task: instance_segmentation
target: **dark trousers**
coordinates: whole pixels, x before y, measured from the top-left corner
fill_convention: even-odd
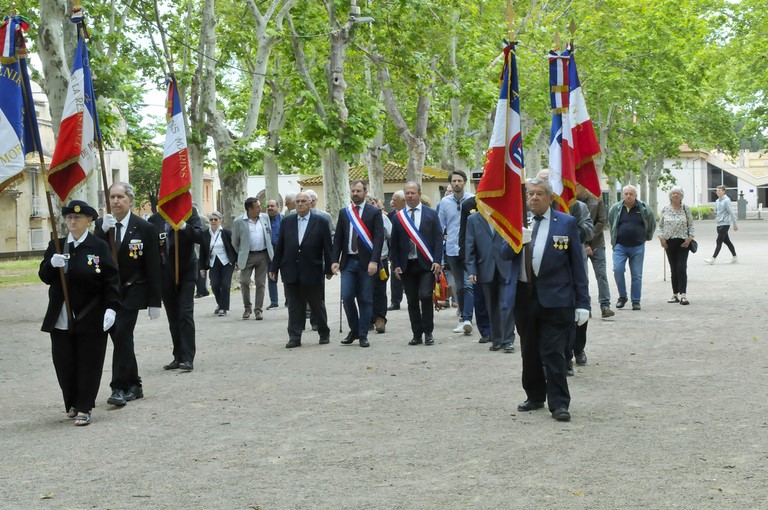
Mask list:
[[[720,251],[723,244],[727,246],[731,253],[735,258],[736,252],[734,247],[729,237],[728,233],[730,225],[716,226],[717,231],[716,248],[714,253],[713,258],[717,257]]]
[[[230,309],[231,286],[232,276],[234,269],[234,264],[230,263],[224,266],[217,256],[213,265],[209,271],[211,286],[217,305],[220,310],[229,311]]]
[[[324,301],[324,285],[284,284],[285,292],[288,303],[288,325],[287,330],[290,341],[300,342],[306,321],[306,310],[308,305],[321,339],[329,338],[330,332],[327,322],[327,314]]]
[[[459,307],[462,321],[471,321],[474,307],[474,291],[475,287],[468,282],[468,276],[466,273],[464,260],[457,256],[449,256],[445,255],[445,260],[454,278],[454,295],[458,300]]]
[[[88,413],[94,407],[100,384],[107,343],[107,332],[102,332],[100,329],[90,334],[77,334],[62,330],[54,330],[50,333],[52,345],[52,358],[58,381],[62,392],[66,411],[73,407],[79,412]]]
[[[195,342],[194,303],[195,281],[181,281],[177,287],[174,281],[175,276],[166,271],[163,277],[162,298],[169,324],[169,328],[172,339],[174,360],[181,362],[193,362],[196,350]]]
[[[670,264],[672,289],[674,294],[683,293],[687,293],[687,262],[689,249],[681,246],[685,239],[673,238],[666,241],[667,245],[666,254]]]
[[[435,280],[431,271],[422,269],[419,265],[418,260],[409,260],[407,268],[401,275],[404,290],[408,303],[408,312],[414,339],[425,333],[432,333],[434,328],[433,295]]]
[[[569,409],[570,397],[566,375],[566,359],[565,354],[574,321],[574,308],[543,308],[539,302],[534,288],[529,289],[528,283],[518,282],[515,307],[515,321],[519,334],[522,353],[522,384],[528,399],[535,402],[547,401],[550,411],[557,409]]]
[[[504,308],[503,303],[506,283],[497,270],[494,281],[477,285],[474,293],[477,324],[482,336],[487,336],[492,340],[492,344],[497,347],[507,344],[514,344],[515,339],[514,330],[515,326],[513,308]],[[489,333],[484,332],[480,327],[481,317],[478,306],[481,302],[485,320],[490,322]],[[488,306],[484,306],[487,298]]]
[[[567,358],[570,360],[574,353],[580,354],[584,352],[587,338],[587,330],[588,322],[581,326],[575,325],[575,337],[574,342],[571,349],[567,354],[568,354]]]
[[[387,278],[386,280],[381,280],[378,273],[374,275],[373,304],[373,310],[371,318],[372,323],[373,322],[380,317],[386,321],[387,309],[387,280],[389,278],[388,263],[388,259],[382,259],[381,265],[387,274]]]
[[[396,306],[400,306],[403,298],[404,292],[403,284],[401,279],[395,278],[390,278],[390,282],[391,304]],[[394,267],[390,267],[390,275],[393,268]]]
[[[279,300],[277,282],[270,279],[268,279],[267,282],[269,298],[270,298],[270,305],[275,305],[276,307],[279,303]]]
[[[368,274],[367,265],[363,266],[360,262],[358,257],[349,255],[344,268],[341,273],[341,296],[346,317],[351,332],[361,338],[367,338],[368,332],[368,327],[371,322],[371,318],[373,306],[373,297],[374,277]]]
[[[484,292],[484,284],[473,284],[473,302],[477,328],[481,336],[492,338],[492,332],[491,319],[488,308],[490,304],[487,304]],[[500,282],[501,288],[505,287],[504,280],[497,272],[497,277],[501,278],[496,282]],[[511,311],[510,316],[512,319],[512,341],[514,341],[514,324]],[[500,307],[503,300],[503,290],[498,302]],[[495,303],[495,301],[489,300],[489,303]]]
[[[141,386],[141,380],[139,376],[134,346],[134,331],[139,311],[122,308],[117,311],[114,326],[110,333],[113,345],[112,372],[112,379],[110,385],[113,390],[118,389],[127,390],[133,386]]]
[[[196,296],[208,296],[209,292],[206,285],[207,277],[207,272],[202,273],[199,271],[204,271],[202,267],[202,263],[198,258],[198,268],[196,286]]]

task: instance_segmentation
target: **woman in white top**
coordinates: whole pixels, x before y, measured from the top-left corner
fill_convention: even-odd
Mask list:
[[[201,245],[200,256],[201,274],[208,269],[212,289],[217,304],[214,314],[221,317],[226,315],[230,307],[230,295],[232,275],[237,258],[237,254],[232,244],[232,232],[222,226],[222,215],[218,212],[214,212],[209,215],[210,226],[208,230],[204,232],[204,241]]]
[[[683,305],[689,305],[686,294],[687,290],[687,262],[690,244],[694,237],[693,219],[689,208],[682,204],[683,192],[681,187],[675,186],[669,192],[670,204],[662,209],[658,225],[659,231],[659,238],[662,248],[665,249],[671,270],[671,279],[673,294],[667,303],[679,303]]]

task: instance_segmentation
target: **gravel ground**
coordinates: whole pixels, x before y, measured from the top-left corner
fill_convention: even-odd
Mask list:
[[[696,222],[700,251],[689,259],[689,307],[665,303],[672,291],[657,240],[647,244],[642,311],[618,310],[614,319],[589,321],[588,364],[570,378],[572,422],[556,423],[546,411],[518,413],[515,406],[525,398],[520,385],[520,355],[491,352],[473,336],[450,333],[457,320],[451,309],[436,314],[435,347],[409,347],[410,330],[405,309],[391,312],[385,335],[371,334],[371,349],[340,345],[339,320],[339,279],[327,283],[327,300],[333,335],[331,345],[318,346],[316,333],[306,331],[301,349],[285,350],[287,313],[284,307],[265,312],[265,321],[240,320],[239,294],[233,294],[233,313],[225,318],[213,317],[213,297],[196,300],[197,356],[192,374],[161,369],[172,357],[165,316],[151,323],[143,313],[136,331],[137,354],[146,397],[119,410],[108,406],[110,369],[107,361],[92,425],[76,429],[65,416],[50,356],[49,336],[39,331],[47,298],[44,285],[0,290],[0,400],[4,409],[0,419],[0,509],[259,509],[326,508],[330,509],[511,508],[627,509],[631,508],[766,509],[768,460],[768,345],[765,333],[766,278],[763,263],[768,222],[746,221],[732,238],[739,253],[739,264],[704,265],[703,259],[711,254],[715,233],[714,222]]]

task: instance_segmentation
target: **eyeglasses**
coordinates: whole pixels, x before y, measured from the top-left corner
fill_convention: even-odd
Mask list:
[[[219,219],[214,217],[215,218],[209,218],[209,221],[213,222],[214,221],[219,221]]]
[[[67,214],[65,218],[68,221],[76,221],[81,219],[86,218],[86,216],[82,214]]]

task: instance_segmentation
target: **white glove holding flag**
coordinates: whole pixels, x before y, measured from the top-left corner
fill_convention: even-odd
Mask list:
[[[105,312],[103,322],[103,331],[107,331],[114,325],[115,321],[116,314],[115,310],[111,309],[107,309]]]
[[[186,225],[186,221],[181,221],[179,224],[179,230],[184,230],[187,224]]]
[[[532,229],[531,229],[524,227],[522,233],[522,243],[525,244],[530,243],[530,242],[532,238]]]
[[[52,255],[51,261],[51,265],[56,268],[61,268],[65,266],[66,261],[68,257],[62,254],[60,254],[56,253]]]
[[[105,214],[102,220],[102,230],[106,233],[112,228],[116,227],[117,221],[114,215],[110,214]]]
[[[150,320],[154,320],[158,318],[159,318],[161,308],[159,307],[150,307],[152,306],[148,307],[148,313]]]
[[[577,308],[575,311],[575,321],[579,327],[586,324],[589,318],[590,314],[589,310],[585,309]]]

